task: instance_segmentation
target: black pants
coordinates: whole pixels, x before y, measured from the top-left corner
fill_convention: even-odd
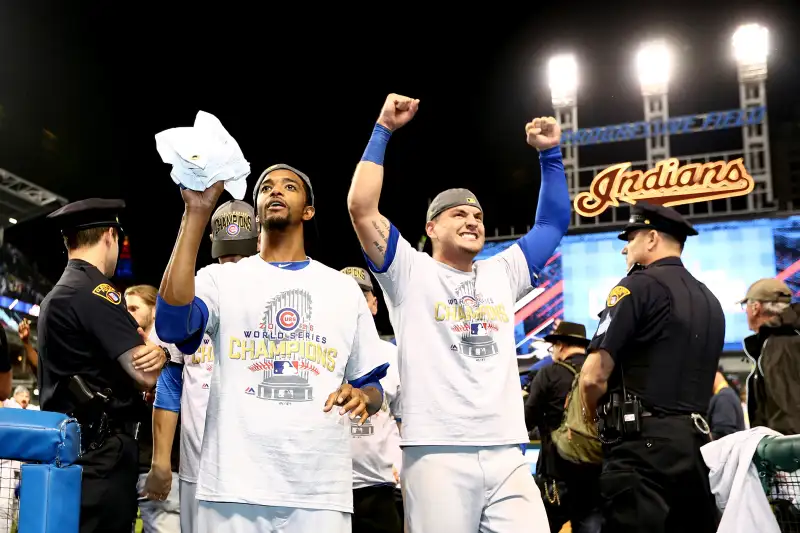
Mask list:
[[[587,466],[584,471],[584,476],[555,481],[555,488],[553,487],[554,479],[547,477],[537,478],[537,483],[539,487],[547,515],[551,533],[558,533],[566,522],[570,522],[573,533],[599,533],[601,529],[602,516],[600,512],[598,479],[600,472],[599,468]]]
[[[138,448],[136,440],[127,435],[117,434],[108,437],[101,448],[85,453],[77,463],[83,467],[82,477],[80,519],[80,533],[130,533],[137,514],[137,500],[136,485],[138,477]]]
[[[352,518],[352,533],[402,533],[401,519],[398,515],[395,499],[395,487],[386,485],[380,485],[357,489],[353,489],[354,511]]]
[[[659,418],[647,417],[642,419],[642,431],[640,436],[605,448],[603,469],[600,478],[600,490],[603,500],[604,532],[619,533],[637,532],[656,533],[713,533],[717,530],[718,512],[709,484],[708,470],[701,456],[700,447],[710,441],[709,437],[700,433],[689,416]]]

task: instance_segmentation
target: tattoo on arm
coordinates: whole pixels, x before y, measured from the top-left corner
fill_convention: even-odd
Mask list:
[[[385,230],[381,229],[377,221],[373,221],[372,223],[374,228],[380,236],[384,243],[385,245],[388,241],[388,238]]]
[[[378,251],[382,254],[386,253],[385,252],[385,247],[378,242],[379,241],[374,241],[373,244]]]

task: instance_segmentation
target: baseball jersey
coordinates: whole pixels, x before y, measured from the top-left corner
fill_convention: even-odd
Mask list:
[[[170,355],[171,361],[183,365],[182,378],[182,389],[180,399],[180,456],[179,479],[193,483],[197,481],[207,405],[209,396],[210,384],[214,363],[214,348],[210,337],[205,335],[197,351],[192,354],[183,354],[175,345],[162,343],[158,338],[154,328],[149,338],[155,343],[165,348]]]
[[[383,291],[397,339],[400,374],[403,390],[402,445],[460,445],[489,446],[528,442],[520,391],[514,332],[514,304],[531,285],[531,274],[523,252],[517,244],[486,260],[474,262],[471,273],[456,270],[413,248],[392,225],[384,266],[379,269],[369,262]]]
[[[380,381],[384,391],[384,401],[381,410],[371,416],[366,423],[360,426],[354,421],[350,427],[351,434],[353,473],[353,488],[357,489],[382,484],[395,484],[393,468],[400,449],[396,419],[401,418],[400,381],[397,369],[397,346],[382,340],[383,353],[381,358],[390,363],[386,376]]]
[[[207,305],[209,313],[206,330],[216,348],[196,495],[199,500],[352,512],[352,471],[349,416],[339,416],[339,406],[323,413],[326,398],[344,382],[365,376],[387,361],[381,359],[382,347],[369,309],[356,283],[349,277],[312,260],[304,268],[292,270],[270,265],[257,255],[197,272],[194,293]]]

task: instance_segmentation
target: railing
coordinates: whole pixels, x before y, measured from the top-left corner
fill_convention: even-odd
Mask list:
[[[753,459],[758,470],[761,483],[782,533],[800,532],[800,435],[779,437],[766,437],[760,441]]]

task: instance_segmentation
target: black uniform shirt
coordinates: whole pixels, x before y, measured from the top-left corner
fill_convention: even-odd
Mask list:
[[[628,393],[638,395],[647,410],[669,413],[706,413],[713,390],[713,384],[724,342],[725,320],[720,303],[706,286],[691,276],[678,257],[669,257],[654,262],[645,269],[636,271],[620,281],[610,292],[600,318],[598,329],[589,347],[589,352],[601,349],[607,351],[616,364],[609,383],[609,391],[621,389],[620,372],[624,370],[624,383]]]
[[[111,388],[113,398],[109,413],[117,422],[137,422],[136,414],[143,401],[134,381],[125,371],[117,360],[123,353],[144,343],[137,331],[137,324],[127,310],[124,297],[96,267],[83,260],[70,260],[63,274],[53,289],[42,302],[38,326],[39,338],[39,383],[41,391],[41,406],[43,410],[68,413],[74,409],[75,403],[68,389],[70,376],[79,375],[95,393]]]

